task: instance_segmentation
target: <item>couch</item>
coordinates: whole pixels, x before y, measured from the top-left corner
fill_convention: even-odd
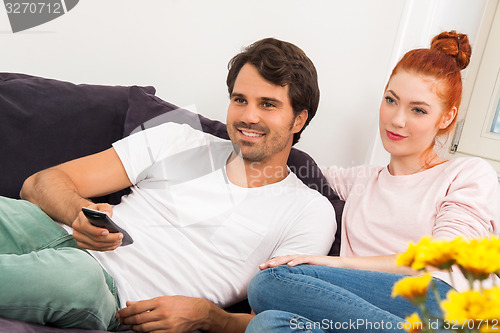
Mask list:
[[[90,85],[73,83],[18,73],[0,73],[0,142],[0,155],[2,159],[0,166],[0,195],[13,198],[19,198],[19,192],[25,178],[38,171],[66,161],[110,148],[113,142],[132,133],[142,126],[154,126],[162,122],[171,121],[186,123],[195,128],[222,138],[228,138],[225,124],[182,109],[156,96],[154,87]],[[330,251],[330,255],[338,255],[340,247],[340,228],[343,203],[328,184],[313,159],[303,151],[293,148],[288,163],[290,168],[308,186],[322,193],[336,209],[338,227],[335,241]],[[73,329],[61,329],[18,322],[0,317],[0,332],[39,332],[43,333],[68,332],[75,333],[84,331]],[[125,190],[106,196],[92,199],[97,202],[119,203],[122,196],[129,192]],[[227,309],[231,311],[241,312],[249,310],[247,303],[243,302]]]

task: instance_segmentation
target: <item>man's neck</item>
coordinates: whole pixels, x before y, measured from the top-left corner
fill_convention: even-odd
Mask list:
[[[237,155],[233,152],[227,162],[226,167],[227,175],[232,184],[242,187],[249,188],[259,187],[276,183],[286,178],[288,174],[288,169],[285,161],[276,161],[254,162],[248,161]]]

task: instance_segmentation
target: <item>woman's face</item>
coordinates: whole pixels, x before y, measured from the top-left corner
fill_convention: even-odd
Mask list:
[[[452,109],[448,113],[443,113],[442,103],[436,92],[439,82],[430,77],[409,73],[401,70],[390,79],[381,104],[379,116],[379,125],[382,142],[385,149],[394,157],[412,157],[419,158],[428,147],[434,144],[434,140],[439,129],[447,127],[451,122],[457,111]]]

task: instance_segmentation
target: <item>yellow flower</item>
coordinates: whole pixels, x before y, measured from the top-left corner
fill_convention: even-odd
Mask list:
[[[465,240],[460,237],[451,241],[439,240],[434,240],[430,237],[424,237],[416,244],[410,243],[406,252],[398,256],[397,264],[407,266],[417,270],[423,270],[430,266],[448,270],[454,265],[458,265],[465,277],[469,280],[471,289],[475,281],[486,279],[492,274],[500,275],[500,236],[491,236],[487,238]],[[490,332],[500,332],[500,285],[490,289],[472,290],[460,293],[454,290],[449,292],[445,301],[440,304],[443,311],[445,321],[451,325],[458,327],[459,331]],[[392,297],[400,296],[410,300],[413,304],[424,308],[427,292],[432,279],[429,273],[419,277],[410,277],[400,280],[393,286]],[[404,330],[408,332],[432,331],[431,327],[425,325],[416,313],[406,319]],[[423,310],[425,322],[429,319],[427,312]]]
[[[458,320],[460,323],[469,319],[473,319],[482,318],[485,309],[484,305],[484,295],[478,291],[473,290],[462,292],[461,293],[454,290],[448,291],[447,298],[441,304],[444,314],[445,319],[456,322]]]
[[[404,329],[405,331],[410,333],[423,331],[422,330],[424,329],[424,325],[418,313],[413,313],[413,314],[405,318]]]
[[[425,300],[429,284],[431,282],[432,278],[430,274],[426,274],[416,277],[407,277],[402,279],[394,284],[392,292],[392,297],[400,296],[410,300],[413,304],[420,304],[426,301]]]
[[[483,323],[480,327],[479,332],[483,333],[496,332],[500,332],[500,320],[493,320],[495,321],[490,321]]]
[[[442,240],[433,240],[429,235],[421,239],[417,245],[410,243],[406,252],[398,256],[397,264],[410,267],[416,270],[421,270],[429,266],[433,266],[442,269],[447,269],[455,263],[455,258],[457,254],[457,250],[462,247],[465,242],[461,237],[450,241]]]
[[[495,288],[489,289],[483,291],[488,303],[489,310],[485,311],[486,320],[482,322],[480,328],[480,332],[500,332],[500,287],[496,286]]]
[[[444,240],[433,240],[429,238],[424,238],[418,245],[418,252],[413,263],[412,268],[417,270],[425,268],[427,266],[433,266],[442,269],[446,269],[450,267],[454,264],[458,249],[462,247],[465,242],[461,237],[450,241]]]
[[[444,318],[452,322],[469,327],[474,323],[475,329],[479,327],[481,332],[500,331],[500,287],[495,287],[481,291],[473,290],[459,293],[453,290],[448,293],[446,300],[441,303],[444,314]]]
[[[396,264],[400,266],[404,266],[411,267],[415,259],[415,257],[417,253],[418,247],[410,241],[408,248],[405,253],[398,255]]]
[[[475,279],[482,280],[488,277],[492,273],[496,273],[500,272],[500,242],[499,237],[489,237],[491,238],[473,239],[458,249],[456,261],[466,275],[469,274]]]

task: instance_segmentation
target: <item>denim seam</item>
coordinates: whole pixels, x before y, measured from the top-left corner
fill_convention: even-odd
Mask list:
[[[272,275],[277,279],[292,284],[306,286],[328,294],[333,296],[333,298],[341,299],[348,304],[354,305],[362,310],[367,311],[372,311],[375,310],[364,305],[360,305],[353,301],[351,298],[337,292],[326,289],[306,282],[294,280],[294,279],[287,278],[277,273],[271,267],[270,272],[271,276]],[[387,312],[389,315],[390,313],[384,310],[382,311]],[[294,274],[296,273],[291,273]]]
[[[303,320],[304,318],[304,317],[297,315],[293,315],[295,316],[290,317],[289,321],[291,322],[294,319],[299,320]],[[308,329],[307,330],[300,328],[301,331],[307,333],[312,333],[314,332]]]
[[[59,310],[49,307],[51,306],[44,307],[24,306],[17,306],[14,308],[19,309],[32,309],[44,312],[48,309],[49,309],[55,313],[60,313],[67,314],[71,312],[72,311]],[[103,322],[96,314],[91,311],[85,310],[81,311],[84,312],[92,316],[92,317],[96,318],[97,321],[103,325],[103,327],[108,327],[108,324]],[[12,308],[10,307],[0,307],[0,310],[12,310]]]
[[[69,234],[68,234],[56,239],[45,245],[35,250],[36,251],[44,250],[45,249],[54,248],[58,245],[72,238],[73,238],[73,236]]]

